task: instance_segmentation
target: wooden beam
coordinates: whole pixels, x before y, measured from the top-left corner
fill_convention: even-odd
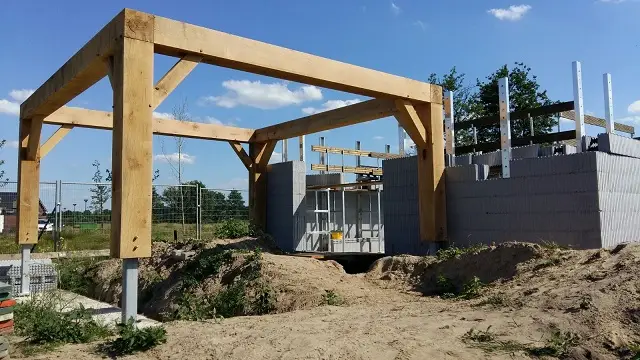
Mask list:
[[[158,81],[154,88],[154,96],[153,109],[155,110],[178,85],[186,78],[202,59],[202,56],[192,55],[185,55]]]
[[[45,143],[41,145],[40,150],[40,157],[41,159],[45,157],[67,134],[73,129],[73,125],[61,125],[45,142]]]
[[[154,21],[155,27],[154,39],[156,46],[156,53],[179,57],[186,53],[203,55],[203,62],[220,66],[283,79],[371,97],[398,98],[413,100],[417,102],[442,102],[442,93],[438,87],[433,87],[429,84],[301,52],[173,20],[157,16]]]
[[[374,99],[332,110],[327,111],[282,123],[256,130],[253,141],[260,142],[271,140],[280,140],[298,137],[299,136],[351,125],[374,120],[394,115],[396,111],[395,105],[393,100],[385,99]]]
[[[357,156],[374,158],[383,159],[393,159],[403,157],[403,156],[398,154],[384,153],[375,152],[362,150],[358,150],[345,148],[331,147],[315,145],[312,145],[311,150],[315,152],[332,153],[347,155],[352,155]]]
[[[318,171],[336,172],[345,173],[366,174],[377,175],[379,176],[383,174],[382,168],[376,167],[355,167],[351,166],[329,165],[315,164],[311,164],[311,170]]]
[[[249,208],[250,218],[253,225],[262,230],[266,230],[266,210],[267,188],[267,165],[272,153],[278,141],[269,141],[261,143],[249,143],[250,150],[249,154],[252,161],[252,165],[249,170]]]
[[[27,142],[27,146],[26,159],[31,161],[36,160],[36,157],[39,157],[38,152],[40,148],[40,143],[41,133],[43,122],[43,117],[37,116],[32,118],[30,122],[30,129]]]
[[[229,143],[234,151],[248,170],[252,167],[252,161],[248,154],[246,152],[241,143],[236,141],[229,141]]]
[[[153,118],[153,133],[158,135],[179,136],[188,138],[214,140],[227,141],[236,141],[245,143],[249,142],[253,135],[255,130],[251,129],[233,127],[220,125],[181,121],[159,118]],[[44,124],[65,125],[70,125],[81,128],[88,128],[109,130],[113,129],[113,114],[109,112],[70,107],[63,107],[58,110],[44,119]]]
[[[114,65],[113,60],[113,56],[109,56],[104,59],[104,61],[109,81],[112,88],[112,90],[114,85],[113,74],[113,69]]]
[[[40,162],[37,149],[35,159],[29,159],[27,157],[30,132],[32,128],[32,119],[21,119],[19,127],[18,175],[17,217],[16,222],[17,227],[16,238],[16,242],[21,245],[37,244],[38,240],[38,220],[40,207],[39,192]]]
[[[151,256],[152,191],[153,125],[152,121],[153,85],[153,43],[127,38],[123,38],[121,47],[114,56],[114,110],[112,160],[112,193],[111,256],[117,258],[142,258]]]
[[[585,124],[601,127],[602,128],[606,128],[606,120],[604,119],[589,115],[584,115]],[[614,125],[614,130],[630,134],[635,134],[635,130],[633,126],[628,125],[615,122]],[[560,117],[568,120],[575,121],[575,111],[571,110],[572,111],[565,111],[560,113]]]
[[[447,237],[446,206],[445,180],[444,173],[445,168],[444,161],[443,116],[443,106],[439,104],[420,104],[415,107],[416,113],[426,131],[424,139],[413,139],[416,144],[423,143],[427,146],[420,145],[417,147],[418,169],[419,211],[421,240],[427,242],[438,242],[445,241]]]
[[[427,145],[426,135],[427,133],[426,126],[419,117],[416,110],[413,105],[409,102],[397,99],[396,104],[398,111],[395,116],[400,124],[415,143],[417,147],[425,148]]]

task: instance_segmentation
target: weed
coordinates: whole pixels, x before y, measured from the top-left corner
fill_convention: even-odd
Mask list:
[[[111,332],[107,326],[94,320],[91,311],[81,306],[75,307],[70,307],[62,301],[60,295],[52,292],[36,296],[16,306],[14,311],[15,321],[15,331],[17,335],[25,336],[28,345],[43,346],[46,350],[66,343],[86,343],[110,336]]]
[[[436,283],[437,291],[441,298],[446,299],[451,299],[456,297],[457,291],[450,279],[441,274],[440,274],[437,279]]]
[[[546,249],[551,250],[568,250],[571,248],[570,247],[565,245],[561,245],[553,241],[544,240],[540,242],[540,246]]]
[[[244,313],[246,302],[246,285],[244,281],[240,280],[228,286],[216,294],[211,302],[212,310],[215,309],[215,314],[226,318],[241,315]]]
[[[476,255],[480,252],[488,248],[488,246],[481,244],[476,244],[471,246],[464,248],[457,247],[453,245],[445,249],[441,249],[437,251],[436,256],[438,260],[443,261],[452,259],[456,259],[463,255],[468,254]]]
[[[56,262],[59,278],[59,284],[61,289],[67,290],[82,295],[89,296],[91,288],[93,288],[93,279],[87,275],[89,269],[99,262],[107,258],[68,258],[64,259],[60,259]]]
[[[327,305],[334,306],[338,306],[342,304],[343,302],[342,298],[334,291],[332,290],[325,290],[325,294],[323,294],[323,302]]]
[[[484,299],[477,304],[477,306],[492,305],[490,306],[497,307],[501,307],[507,305],[508,305],[509,301],[505,294],[493,294]]]
[[[578,335],[569,331],[563,333],[561,330],[555,329],[547,340],[546,345],[541,347],[536,347],[528,349],[527,352],[531,355],[540,357],[541,356],[563,357],[567,355],[570,348],[574,347],[579,344],[579,339]]]
[[[458,289],[452,282],[450,279],[441,274],[438,277],[436,281],[437,293],[442,299],[451,299],[468,300],[476,298],[480,296],[484,285],[479,278],[475,276],[463,285],[460,291]]]
[[[560,257],[555,256],[538,263],[533,269],[533,271],[536,271],[545,268],[555,266],[561,264],[562,260]]]
[[[228,219],[223,221],[214,229],[213,236],[220,239],[235,239],[250,236],[252,232],[249,225],[249,222],[241,220],[233,219]]]
[[[487,352],[503,352],[512,353],[526,350],[526,348],[523,344],[510,340],[502,340],[498,339],[497,335],[491,331],[491,325],[485,331],[481,330],[471,329],[463,335],[462,340],[466,343],[470,343],[474,346],[479,348]]]
[[[463,288],[461,292],[457,297],[465,300],[468,300],[476,298],[480,296],[484,285],[476,275],[471,280],[464,284]]]
[[[271,313],[276,310],[276,304],[277,300],[276,295],[272,287],[267,283],[262,283],[256,288],[254,299],[251,304],[252,311],[258,315],[262,315]]]
[[[112,356],[119,356],[133,354],[139,352],[143,352],[162,344],[166,343],[166,332],[165,328],[161,326],[157,326],[141,328],[137,328],[134,324],[133,319],[125,324],[117,324],[117,331],[118,337],[100,347],[100,351]]]

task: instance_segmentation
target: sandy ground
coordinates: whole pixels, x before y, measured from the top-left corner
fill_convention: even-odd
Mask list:
[[[402,256],[380,259],[367,274],[349,275],[333,264],[310,259],[265,254],[265,275],[279,281],[278,287],[292,291],[332,289],[348,300],[345,306],[315,306],[278,314],[230,318],[219,321],[165,323],[169,342],[146,353],[127,357],[134,359],[378,359],[506,359],[531,358],[525,351],[500,349],[491,352],[478,348],[479,343],[466,340],[464,335],[471,329],[490,331],[500,342],[511,341],[528,348],[545,345],[555,329],[575,334],[577,340],[562,357],[566,359],[632,359],[628,348],[640,340],[640,246],[628,246],[610,250],[574,251],[544,248],[529,243],[502,246],[444,261],[428,258]],[[481,297],[471,300],[445,300],[433,295],[435,278],[445,274],[456,286],[477,275],[485,284]],[[37,356],[32,359],[101,359],[94,351],[96,344],[65,346],[53,352]]]

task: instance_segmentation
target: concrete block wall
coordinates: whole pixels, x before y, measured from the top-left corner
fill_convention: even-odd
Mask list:
[[[288,252],[294,251],[299,248],[303,238],[305,226],[305,217],[304,200],[306,189],[305,166],[304,162],[295,161],[270,164],[267,177],[267,226],[266,230],[274,239],[279,248]]]

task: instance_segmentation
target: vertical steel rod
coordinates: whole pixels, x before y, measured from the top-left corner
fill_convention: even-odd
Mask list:
[[[604,92],[605,108],[606,130],[607,134],[613,133],[614,129],[613,101],[612,94],[612,86],[611,75],[606,72],[603,76]]]
[[[507,77],[499,79],[498,85],[499,89],[500,128],[501,138],[502,168],[502,178],[510,178],[511,143],[510,118],[509,85],[509,82]]]
[[[584,151],[582,141],[583,136],[585,135],[584,114],[583,94],[582,79],[581,63],[575,60],[572,64],[573,69],[574,91],[574,105],[576,129],[576,150],[578,153]]]
[[[445,146],[446,153],[451,161],[450,166],[455,166],[455,145],[454,122],[454,115],[453,104],[454,94],[452,91],[448,91],[445,95],[444,101],[445,123],[445,136],[446,148]]]

